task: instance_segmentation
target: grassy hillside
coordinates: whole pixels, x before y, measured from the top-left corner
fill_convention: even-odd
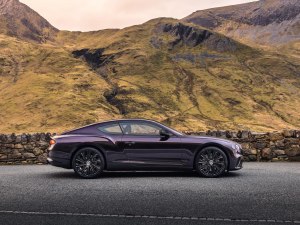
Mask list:
[[[300,128],[300,113],[298,109],[300,104],[299,43],[295,42],[280,50],[270,49],[261,50],[247,46],[225,36],[202,27],[167,18],[159,18],[143,24],[119,30],[105,30],[94,32],[74,32],[60,31],[48,41],[41,43],[17,36],[13,37],[0,34],[0,133],[49,131],[58,132],[94,122],[117,118],[145,118],[158,120],[181,130],[232,129],[250,129],[260,131],[289,128]]]
[[[53,131],[59,131],[76,126],[92,122],[98,119],[108,119],[114,116],[109,113],[113,108],[104,100],[103,93],[108,84],[103,79],[90,70],[88,66],[79,60],[74,59],[70,53],[62,48],[58,48],[50,45],[39,45],[25,42],[5,36],[0,36],[0,47],[1,45],[0,60],[0,132],[35,132],[48,130]]]
[[[252,129],[257,131],[300,127],[300,113],[298,109],[300,96],[299,63],[293,55],[279,54],[275,51],[259,50],[244,45],[222,35],[197,26],[180,22],[172,19],[163,18],[150,21],[144,24],[119,30],[108,30],[84,33],[76,32],[59,32],[55,40],[42,44],[31,43],[3,35],[0,38],[0,69],[0,132],[33,132],[47,130],[57,132],[93,122],[122,117],[131,118],[148,118],[158,120],[182,130],[227,129]]]

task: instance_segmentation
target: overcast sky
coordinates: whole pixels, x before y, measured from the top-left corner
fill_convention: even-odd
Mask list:
[[[57,28],[62,30],[81,31],[87,31],[98,30],[108,28],[121,28],[142,23],[154,18],[161,17],[165,17],[182,18],[197,10],[249,2],[254,0],[19,0],[36,11],[49,21],[53,25]]]

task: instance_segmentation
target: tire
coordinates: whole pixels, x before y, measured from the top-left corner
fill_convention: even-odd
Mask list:
[[[228,159],[225,153],[220,148],[214,147],[207,147],[203,149],[197,154],[195,161],[195,168],[199,175],[210,178],[213,178],[218,177],[224,174],[227,168],[228,164]]]
[[[72,167],[76,174],[83,178],[90,179],[98,177],[103,171],[105,165],[105,161],[103,156],[101,152],[96,149],[90,147],[86,147],[81,149],[77,151],[73,157],[72,162]]]

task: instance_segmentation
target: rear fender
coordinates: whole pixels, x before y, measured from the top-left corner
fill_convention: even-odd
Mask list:
[[[54,137],[55,141],[56,139],[57,144],[63,147],[65,151],[69,153],[70,161],[70,163],[72,163],[72,159],[75,153],[79,150],[86,147],[90,147],[96,149],[101,152],[105,160],[107,162],[106,152],[105,150],[112,148],[114,148],[115,144],[114,141],[109,139],[110,138],[96,136],[86,135],[65,135],[61,136]]]

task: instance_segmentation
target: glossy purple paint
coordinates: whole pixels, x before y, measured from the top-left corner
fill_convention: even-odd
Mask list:
[[[228,161],[228,171],[242,169],[242,155],[241,150],[236,150],[234,146],[240,145],[231,141],[219,138],[196,136],[190,136],[182,134],[162,124],[148,120],[116,120],[102,123],[93,124],[85,127],[66,132],[59,136],[54,137],[56,144],[50,147],[49,156],[48,160],[52,165],[67,168],[72,168],[72,158],[76,151],[85,147],[91,147],[97,149],[103,154],[105,161],[105,170],[193,170],[195,167],[195,158],[198,152],[202,149],[209,146],[214,146],[219,148],[226,154]],[[131,121],[151,124],[158,127],[169,135],[143,135],[121,134],[111,134],[102,132],[97,128],[114,123],[127,122]]]

